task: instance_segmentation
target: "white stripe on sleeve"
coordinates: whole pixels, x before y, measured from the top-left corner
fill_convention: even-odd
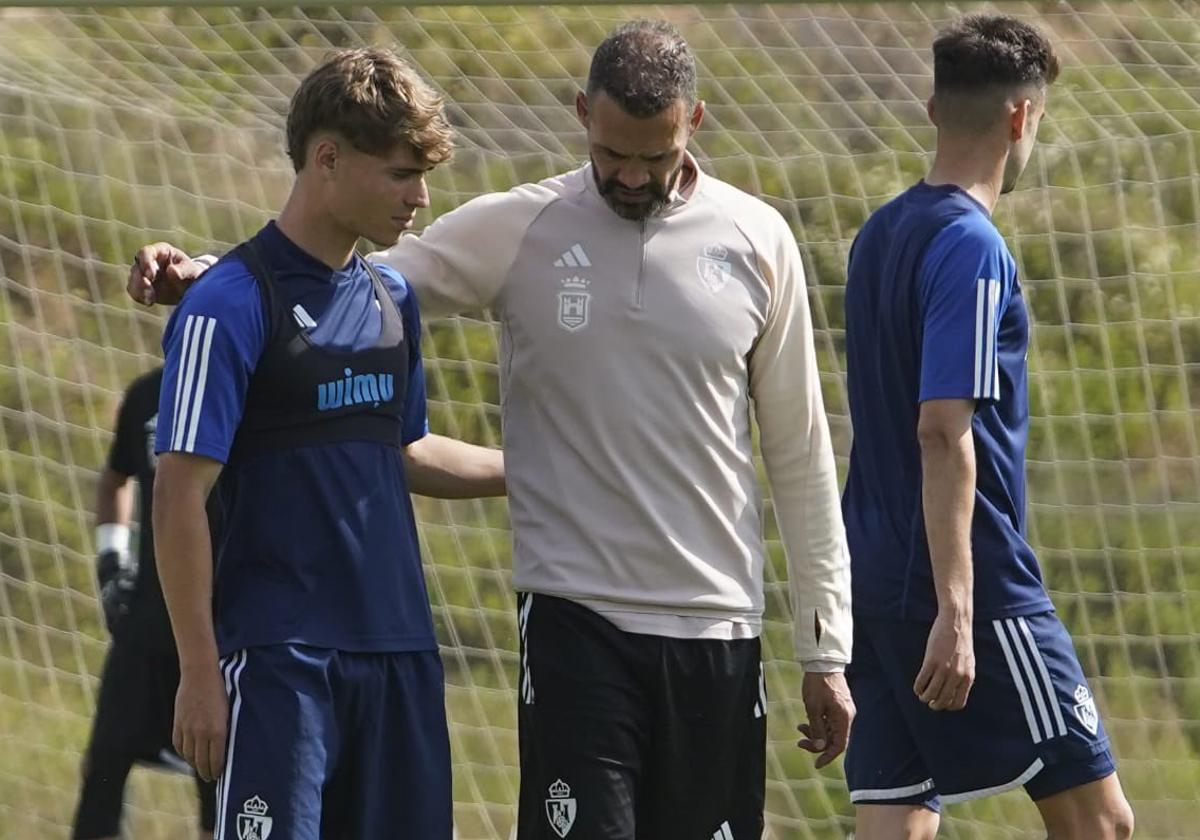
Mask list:
[[[184,350],[185,355],[181,358],[180,371],[177,375],[183,375],[183,391],[180,409],[174,420],[174,431],[171,443],[171,450],[179,450],[183,443],[192,402],[192,391],[202,329],[206,319],[202,316],[189,316],[189,322],[194,321],[189,341]]]
[[[206,384],[210,349],[216,322],[215,318],[208,318],[201,351],[199,373],[198,372],[196,391],[191,414],[190,426],[184,450],[188,452],[194,451],[195,442],[199,419],[201,414]]]
[[[174,406],[172,416],[172,434],[169,442],[173,448],[176,439],[180,412],[181,398],[183,390],[183,373],[185,369],[190,342],[190,338],[194,320],[194,316],[188,316],[185,321],[183,338],[181,346],[182,350],[178,367],[176,371],[176,384]]]
[[[986,309],[985,303],[986,293],[986,280],[977,278],[977,289],[974,363],[975,361],[973,395],[976,399],[980,398],[983,392],[984,350],[985,319]]]
[[[975,377],[974,398],[979,399],[999,399],[997,346],[998,340],[998,315],[1001,286],[998,279],[979,278],[977,282],[976,295],[975,366]]]
[[[988,338],[986,361],[989,387],[984,390],[992,399],[999,399],[998,382],[998,356],[997,352],[999,311],[1000,283],[998,279],[988,280],[989,290],[987,334]]]

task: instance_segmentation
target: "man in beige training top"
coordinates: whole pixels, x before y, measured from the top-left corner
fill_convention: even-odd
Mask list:
[[[760,655],[765,554],[760,493],[752,456],[750,410],[752,401],[789,567],[797,654],[805,668],[803,692],[809,719],[800,745],[830,762],[844,747],[853,709],[842,673],[850,652],[849,576],[832,450],[822,401],[801,260],[787,223],[767,205],[703,173],[685,148],[705,111],[697,97],[694,58],[678,32],[666,23],[636,22],[622,26],[599,46],[576,106],[588,137],[590,163],[564,175],[473,200],[373,259],[398,268],[415,288],[427,316],[489,308],[500,321],[504,435],[521,640],[519,709],[522,780],[519,837],[624,840],[757,839],[763,828],[766,702]],[[143,303],[172,294],[156,278],[159,266],[170,266],[168,281],[199,269],[161,243],[142,250],[129,289]]]

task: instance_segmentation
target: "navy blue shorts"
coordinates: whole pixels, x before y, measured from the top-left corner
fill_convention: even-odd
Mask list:
[[[1105,732],[1067,630],[1053,612],[975,623],[976,680],[963,711],[935,712],[919,701],[912,687],[922,664],[930,623],[856,617],[852,661],[846,673],[857,711],[844,764],[854,804],[918,804],[938,811],[941,802],[954,803],[1022,787],[1035,800],[1111,775],[1115,768]]]
[[[247,648],[223,659],[221,665],[230,701],[230,720],[225,768],[217,786],[217,840],[319,840],[330,836],[343,840],[373,840],[382,836],[448,840],[453,832],[449,743],[445,713],[443,669],[437,651],[390,653],[354,653],[292,644]]]

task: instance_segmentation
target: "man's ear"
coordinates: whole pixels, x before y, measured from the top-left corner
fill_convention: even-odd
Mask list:
[[[339,158],[339,149],[337,141],[328,134],[317,138],[314,142],[311,162],[317,172],[326,175],[330,175],[336,170]]]
[[[689,135],[693,133],[697,130],[703,119],[706,107],[704,100],[698,100],[695,105],[689,120]]]
[[[589,116],[587,94],[583,91],[578,91],[575,101],[576,112],[578,119],[585,129],[588,127]]]
[[[1011,140],[1015,142],[1021,140],[1031,128],[1030,119],[1033,113],[1033,102],[1026,97],[1010,105],[1011,111],[1009,116],[1011,131]]]

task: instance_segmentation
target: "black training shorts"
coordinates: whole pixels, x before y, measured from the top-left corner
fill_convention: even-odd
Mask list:
[[[590,609],[564,599],[523,592],[518,600],[521,637],[520,682],[518,686],[521,781],[518,840],[757,840],[763,832],[766,708],[759,640],[678,639],[624,632]]]

